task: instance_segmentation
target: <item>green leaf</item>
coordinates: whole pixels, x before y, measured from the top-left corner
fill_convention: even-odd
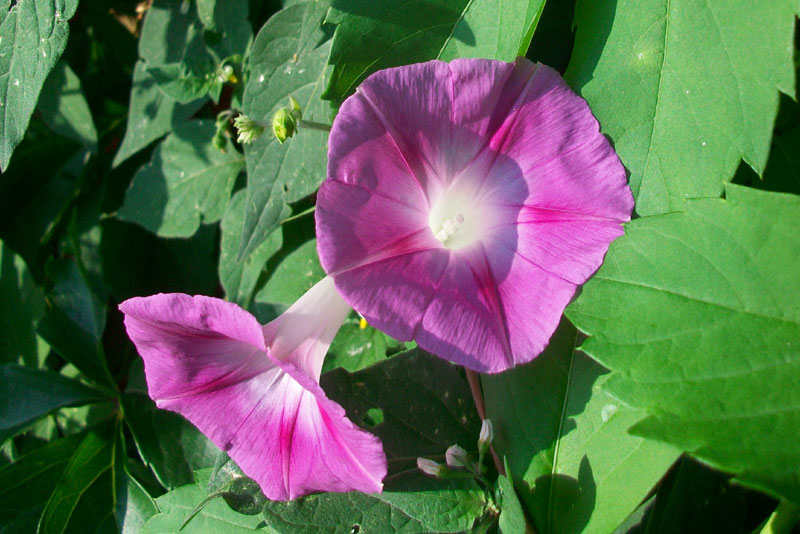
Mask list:
[[[42,338],[65,359],[74,365],[89,378],[100,383],[113,386],[114,383],[109,373],[101,343],[102,336],[105,326],[105,307],[89,287],[82,271],[75,260],[52,260],[47,267],[48,277],[54,281],[54,286],[49,295],[50,308],[44,318],[39,322],[38,331]]]
[[[522,533],[526,531],[527,525],[523,509],[515,491],[513,481],[507,476],[499,475],[497,483],[497,501],[500,507],[499,523],[498,523],[500,534],[507,534]],[[506,473],[510,472],[507,460],[504,462]]]
[[[323,98],[340,102],[352,93],[357,85],[371,73],[385,68],[436,59],[447,61],[457,58],[484,58],[512,61],[519,55],[525,55],[545,3],[544,0],[512,0],[499,7],[495,0],[394,0],[378,3],[368,0],[345,0],[334,3],[325,21],[336,25],[329,63],[335,66],[331,79]]]
[[[394,490],[393,481],[405,471],[417,472],[416,461],[418,457],[434,458],[443,463],[445,450],[452,444],[459,444],[467,450],[474,449],[480,429],[480,424],[468,384],[456,366],[418,349],[413,349],[353,374],[340,369],[323,374],[321,384],[328,396],[343,406],[352,421],[366,425],[370,423],[369,411],[377,409],[383,416],[383,421],[368,430],[381,439],[389,464],[389,477],[384,481],[386,488]]]
[[[227,138],[224,151],[213,146],[212,142],[215,132],[215,123],[209,120],[196,120],[182,123],[157,147],[150,162],[137,172],[117,215],[122,220],[134,222],[163,237],[190,237],[196,232],[201,223],[217,222],[225,212],[237,176],[244,166],[244,160]]]
[[[228,58],[236,54],[246,56],[253,37],[251,25],[245,22],[249,14],[249,0],[198,0],[197,5],[198,15],[204,26],[213,31],[219,37],[219,42],[212,46],[212,50],[222,59]]]
[[[23,456],[11,464],[0,469],[0,534],[12,534],[26,532],[35,532],[38,521],[44,506],[54,489],[73,454],[83,439],[83,436],[77,435],[53,441]]]
[[[685,212],[638,219],[626,225],[626,235],[613,243],[603,266],[567,311],[571,321],[591,336],[581,348],[614,372],[603,388],[623,402],[648,414],[630,430],[635,434],[673,444],[713,467],[736,474],[738,482],[799,503],[800,499],[800,444],[796,438],[800,422],[800,347],[800,277],[796,274],[800,245],[797,223],[800,218],[800,197],[729,185],[726,189],[727,200],[707,199],[687,202]]]
[[[323,373],[340,366],[350,372],[358,371],[385,359],[389,350],[397,350],[400,346],[400,342],[388,336],[379,330],[369,325],[362,328],[360,318],[356,312],[352,312],[337,333],[332,343],[323,365]]]
[[[354,492],[341,494],[327,493],[307,496],[287,503],[267,501],[262,514],[268,525],[278,532],[290,532],[298,534],[349,534],[353,532],[408,533],[459,533],[469,530],[473,524],[483,513],[486,503],[483,493],[474,482],[459,484],[452,482],[431,479],[425,482],[428,488],[402,491],[385,491],[380,494],[366,494]]]
[[[218,456],[210,479],[207,488],[209,495],[208,499],[220,497],[234,510],[240,513],[248,515],[255,515],[260,514],[267,499],[256,481],[247,477],[241,469],[224,451]],[[197,506],[203,506],[210,501],[206,501]]]
[[[134,154],[166,134],[193,115],[204,104],[201,99],[188,104],[180,104],[160,90],[156,81],[147,71],[147,63],[140,61],[135,64],[126,130],[122,143],[114,158],[113,167],[117,166]]]
[[[112,166],[116,167],[132,155],[167,133],[193,115],[204,104],[202,99],[186,104],[180,104],[160,90],[157,83],[148,72],[148,67],[183,61],[190,47],[199,47],[197,39],[202,40],[202,27],[198,20],[192,2],[190,11],[181,13],[182,2],[167,0],[155,0],[147,11],[139,40],[139,58],[134,70],[126,131],[121,145],[114,158]]]
[[[264,286],[257,294],[255,298],[256,302],[272,305],[277,313],[281,313],[324,277],[325,273],[320,264],[316,246],[316,238],[304,243],[285,257],[275,268]]]
[[[60,61],[48,76],[43,86],[37,108],[48,125],[56,132],[77,141],[94,153],[97,151],[97,134],[89,107],[83,92],[80,80],[65,61]]]
[[[569,321],[563,320],[545,351],[530,363],[500,374],[483,376],[487,416],[493,421],[495,433],[494,445],[498,453],[507,457],[511,476],[538,532],[543,534],[566,533],[607,533],[612,531],[639,503],[677,457],[678,452],[670,447],[628,435],[625,431],[640,417],[599,388],[607,380],[606,371],[576,349],[577,333]]]
[[[615,3],[580,1],[574,19],[578,29],[572,59],[566,78],[587,100],[605,133],[609,135],[629,172],[638,214],[649,215],[681,209],[684,198],[717,197],[722,193],[724,183],[733,177],[741,157],[760,174],[766,163],[778,101],[778,90],[794,95],[793,38],[796,0],[775,0],[755,8],[749,0],[721,0],[678,2],[667,0],[621,0]]]
[[[259,279],[264,271],[266,264],[270,257],[280,249],[283,243],[282,232],[274,232],[250,254],[242,260],[237,259],[240,240],[244,226],[246,193],[242,190],[235,193],[221,222],[221,237],[218,272],[227,299],[247,308]]]
[[[114,480],[119,475],[120,451],[121,446],[116,421],[111,421],[89,431],[85,436],[66,466],[59,481],[47,502],[39,522],[38,534],[59,534],[80,529],[84,531],[117,533],[116,519],[117,499]]]
[[[197,0],[197,8],[198,16],[205,27],[212,31],[216,31],[216,22],[213,15],[217,5],[217,0]]]
[[[328,7],[325,2],[301,1],[275,14],[264,26],[256,37],[249,60],[249,75],[244,94],[244,113],[252,119],[269,125],[278,108],[288,106],[288,96],[293,96],[301,105],[304,119],[329,124],[329,107],[320,97],[328,70],[326,64],[330,48],[328,34],[321,25]],[[240,259],[253,252],[290,212],[285,203],[294,202],[314,193],[326,175],[327,135],[323,132],[303,129],[301,124],[299,134],[282,144],[277,141],[268,129],[257,141],[245,147],[248,179],[244,229],[238,255]]]
[[[126,393],[121,398],[125,419],[133,435],[139,454],[146,465],[150,467],[158,480],[165,488],[170,489],[194,482],[193,470],[212,466],[219,452],[218,448],[188,421],[181,416],[172,412],[158,409],[153,401],[142,393]]]
[[[0,300],[3,304],[3,312],[0,316],[0,362],[24,363],[35,367],[39,360],[39,354],[35,324],[43,315],[45,311],[44,293],[33,280],[30,272],[22,259],[0,241]]]
[[[82,405],[103,400],[104,396],[98,391],[57,373],[10,364],[0,366],[0,442],[2,442],[41,417],[61,407]]]
[[[192,512],[197,504],[207,497],[206,486],[211,473],[211,468],[195,472],[195,483],[175,489],[156,499],[156,503],[161,512],[152,517],[143,527],[139,534],[177,534],[184,521]],[[262,521],[259,517],[240,514],[230,509],[222,499],[214,499],[197,514],[180,532],[184,534],[204,534],[220,532],[227,534],[251,534]]]
[[[0,22],[0,41],[3,52],[0,56],[0,169],[6,171],[13,151],[23,138],[43,85],[48,74],[58,61],[65,47],[69,31],[68,21],[76,11],[78,0],[18,0],[9,11],[7,2],[3,9],[3,18]]]
[[[158,507],[153,499],[135,478],[125,471],[123,476],[117,480],[116,492],[117,504],[116,517],[119,534],[138,534],[148,519],[158,513]]]
[[[30,123],[25,139],[16,150],[14,158],[9,168],[0,175],[0,234],[5,244],[22,257],[38,283],[44,278],[45,265],[52,252],[51,245],[60,224],[70,212],[69,208],[77,193],[79,179],[74,175],[80,172],[85,152],[79,148],[76,142],[56,134],[41,121],[35,118]]]
[[[147,71],[157,83],[160,90],[170,98],[180,103],[185,104],[209,95],[217,102],[223,82],[217,79],[215,72],[217,68],[212,64],[206,64],[201,68],[193,69],[188,67],[185,62],[148,66]]]

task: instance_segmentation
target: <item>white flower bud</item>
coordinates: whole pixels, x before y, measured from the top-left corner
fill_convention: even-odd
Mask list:
[[[463,448],[456,444],[448,448],[445,454],[447,466],[454,468],[466,467],[469,461],[467,452]]]
[[[424,458],[417,458],[417,464],[418,468],[424,473],[432,476],[439,477],[442,473],[443,469],[442,465],[432,460]]]
[[[489,419],[483,420],[479,436],[479,445],[485,444],[490,445],[493,439],[493,425]]]

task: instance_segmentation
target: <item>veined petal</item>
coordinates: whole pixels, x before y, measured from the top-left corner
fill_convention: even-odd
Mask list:
[[[210,297],[179,294],[161,294],[148,297],[135,297],[120,304],[120,309],[125,315],[125,328],[144,360],[149,392],[156,401],[200,394],[206,391],[221,389],[248,379],[274,366],[267,357],[261,326],[255,318],[235,304]]]
[[[424,348],[479,371],[497,372],[535,357],[545,347],[575,289],[597,270],[611,242],[621,234],[621,224],[629,219],[633,204],[624,169],[587,105],[552,69],[521,59],[511,63],[466,58],[448,64],[438,61],[384,70],[370,76],[342,106],[330,136],[328,179],[322,186],[317,205],[317,236],[321,262],[346,300],[376,326],[401,339],[412,337]],[[376,139],[386,140],[378,156]],[[372,162],[385,154],[385,163]],[[369,135],[357,130],[362,123]],[[414,190],[408,176],[416,178]],[[428,233],[420,222],[428,222]]]
[[[345,271],[335,276],[336,286],[348,302],[363,315],[375,327],[400,340],[409,340],[415,337],[416,330],[424,315],[449,262],[450,253],[442,249],[433,249],[424,251],[399,255],[371,263],[355,269]]]
[[[430,231],[427,218],[427,207],[409,204],[407,199],[398,200],[360,186],[329,180],[322,184],[317,196],[316,231],[318,238],[317,245],[321,263],[326,272],[333,274],[362,265],[379,261],[399,255],[432,248],[438,248],[439,243]],[[380,225],[373,224],[378,219],[382,221]]]
[[[335,288],[333,279],[328,276],[318,282],[277,318],[263,327],[265,342],[269,348],[268,356],[279,363],[290,363],[318,384],[324,358],[332,341],[351,309]]]
[[[346,417],[343,409],[325,396],[313,374],[341,321],[340,317],[328,317],[336,326],[297,326],[302,322],[326,319],[319,314],[293,313],[269,328],[276,350],[274,355],[269,354],[262,327],[254,317],[234,304],[214,298],[173,294],[131,299],[121,304],[127,331],[144,360],[149,393],[159,407],[181,413],[238,463],[246,474],[257,481],[269,499],[286,500],[314,491],[379,491],[386,472],[386,461],[379,440],[353,425]],[[327,281],[296,307],[295,311],[308,311],[309,304],[320,303],[324,312],[340,314],[343,306],[330,293],[331,282]],[[309,341],[298,339],[302,329],[317,337]]]

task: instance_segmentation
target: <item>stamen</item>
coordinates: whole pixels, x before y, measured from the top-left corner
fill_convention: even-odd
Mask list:
[[[458,213],[455,218],[443,221],[441,228],[435,235],[436,238],[444,244],[450,237],[456,233],[458,229],[464,221],[464,217],[462,213]]]

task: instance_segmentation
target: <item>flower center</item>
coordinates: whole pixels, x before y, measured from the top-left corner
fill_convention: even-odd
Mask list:
[[[473,188],[461,181],[453,184],[433,202],[428,219],[429,226],[436,239],[441,242],[444,247],[453,250],[461,249],[473,244],[483,238],[492,218],[483,202]]]
[[[441,227],[437,232],[433,227],[436,238],[443,243],[446,243],[449,239],[452,236],[457,232],[459,227],[464,221],[463,214],[459,213],[452,219],[446,219],[442,222]]]

